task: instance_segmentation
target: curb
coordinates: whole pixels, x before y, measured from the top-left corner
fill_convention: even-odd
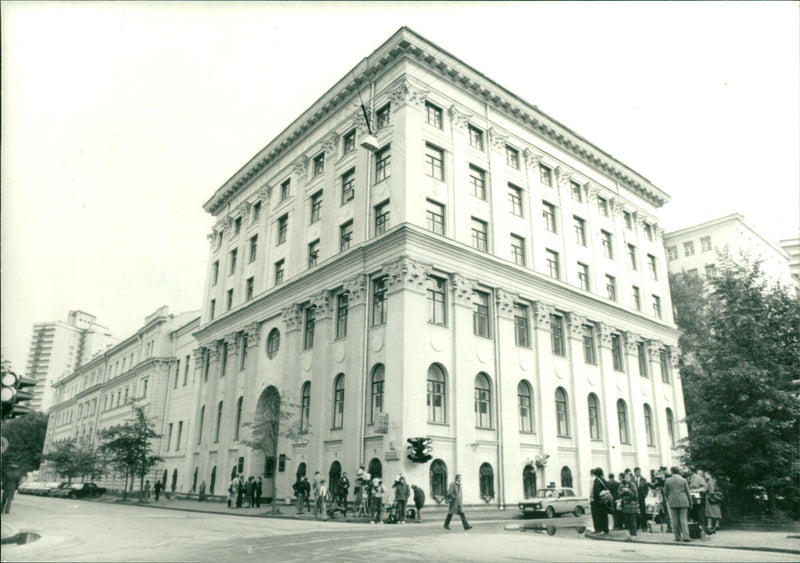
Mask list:
[[[752,551],[769,552],[795,554],[800,554],[800,550],[784,548],[744,546],[726,546],[720,545],[704,544],[693,541],[689,543],[681,542],[677,545],[683,546],[692,546],[696,547],[709,548]],[[625,542],[625,538],[612,538],[605,536],[598,537],[588,532],[585,537],[597,541],[602,541]],[[655,541],[640,541],[632,543],[643,545],[648,544],[657,545],[675,545],[677,542]]]

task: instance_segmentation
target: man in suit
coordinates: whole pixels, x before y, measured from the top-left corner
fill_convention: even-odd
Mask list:
[[[642,530],[647,530],[647,517],[646,502],[645,500],[648,494],[649,485],[644,476],[643,476],[639,467],[635,467],[634,472],[634,483],[638,492],[639,512],[640,510],[639,519],[639,525]]]
[[[462,499],[461,475],[459,474],[455,476],[455,480],[450,486],[447,493],[447,497],[449,500],[449,510],[443,527],[449,531],[449,525],[453,515],[457,514],[460,516],[464,529],[468,530],[472,528],[468,523],[463,512]]]
[[[663,495],[667,502],[669,507],[673,531],[675,536],[675,541],[679,541],[690,542],[688,523],[688,511],[691,504],[691,500],[688,483],[681,475],[678,467],[674,466],[671,469],[671,476],[666,479],[663,490]]]
[[[620,482],[616,481],[614,473],[610,473],[606,484],[613,497],[614,503],[614,508],[612,512],[613,524],[613,529],[621,529],[623,522],[622,512],[616,508],[616,502],[618,499],[618,493],[620,486]]]

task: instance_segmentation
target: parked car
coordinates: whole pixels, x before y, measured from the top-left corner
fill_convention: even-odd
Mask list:
[[[525,514],[543,514],[549,518],[568,513],[572,513],[576,516],[581,516],[589,510],[589,499],[576,496],[572,488],[560,487],[550,487],[552,488],[539,489],[534,497],[525,499],[519,502],[519,509]]]
[[[66,487],[70,483],[64,482],[48,482],[43,483],[43,487],[36,489],[37,490],[33,493],[40,496],[48,496],[51,490]]]
[[[49,492],[50,496],[74,499],[81,498],[98,497],[107,491],[105,488],[99,487],[92,483],[74,483],[67,486],[68,487],[54,489]]]
[[[38,494],[38,491],[44,490],[45,495],[49,489],[45,488],[49,483],[37,482],[26,482],[18,486],[17,493],[22,494]]]

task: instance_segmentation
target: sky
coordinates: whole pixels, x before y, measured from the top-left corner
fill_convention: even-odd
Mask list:
[[[148,315],[164,304],[174,312],[200,309],[212,218],[201,209],[216,189],[362,59],[404,24],[537,107],[640,173],[673,198],[659,213],[667,232],[739,211],[774,241],[800,235],[800,77],[799,4],[795,2],[606,3],[602,2],[440,2],[398,3],[121,2],[2,2],[2,144],[0,148],[0,315],[2,356],[24,372],[33,322],[65,321],[69,310],[91,312],[120,339],[136,332]]]

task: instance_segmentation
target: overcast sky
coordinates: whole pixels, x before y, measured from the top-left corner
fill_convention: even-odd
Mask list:
[[[216,189],[340,78],[404,24],[538,107],[645,176],[673,198],[661,211],[661,223],[668,231],[739,211],[774,240],[798,236],[800,200],[800,124],[798,3],[385,3],[91,3],[2,2],[2,355],[24,372],[32,323],[66,319],[69,309],[91,312],[118,337],[129,336],[157,307],[168,304],[173,312],[200,309],[212,218],[200,208]]]

